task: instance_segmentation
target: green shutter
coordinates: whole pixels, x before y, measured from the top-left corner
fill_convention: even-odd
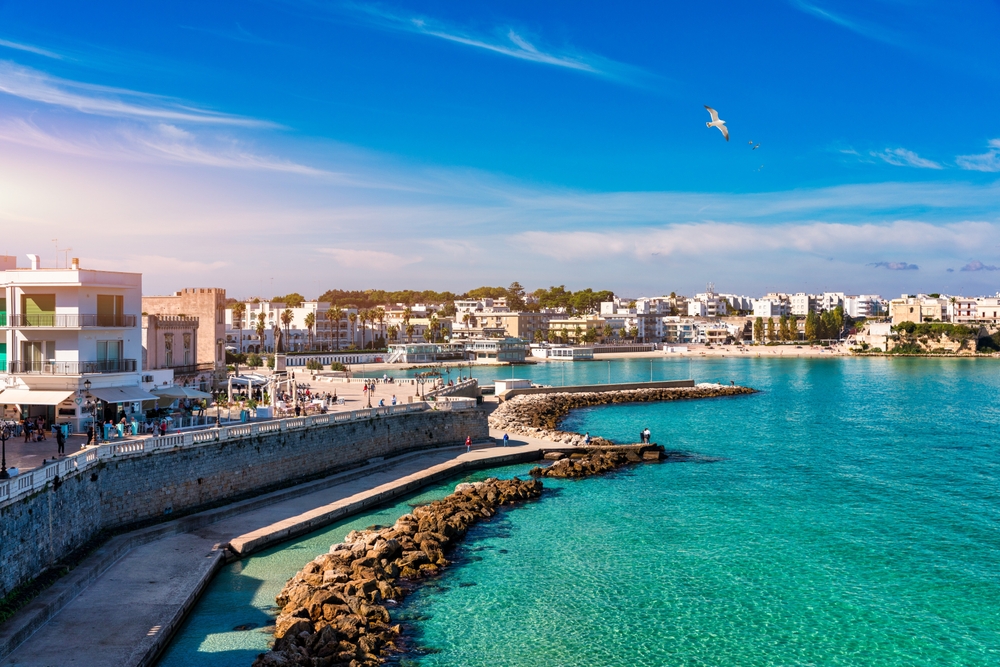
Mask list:
[[[0,372],[7,372],[7,343],[0,343]]]
[[[7,326],[7,305],[6,298],[0,298],[0,327]]]

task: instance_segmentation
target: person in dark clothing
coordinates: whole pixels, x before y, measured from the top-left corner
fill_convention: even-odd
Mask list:
[[[63,455],[65,452],[65,438],[61,426],[55,425],[57,445],[58,445],[58,454]]]
[[[93,424],[88,426],[87,433],[87,437],[86,446],[92,444],[94,437],[95,432]]]

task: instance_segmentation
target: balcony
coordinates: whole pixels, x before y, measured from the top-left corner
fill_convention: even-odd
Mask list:
[[[82,328],[86,327],[103,328],[135,328],[137,321],[137,315],[60,314],[13,314],[7,315],[5,322],[0,321],[0,326],[8,326],[18,328]]]
[[[7,372],[11,374],[57,375],[74,375],[133,372],[137,371],[137,361],[133,359],[121,359],[117,360],[93,361],[11,361],[7,363]]]

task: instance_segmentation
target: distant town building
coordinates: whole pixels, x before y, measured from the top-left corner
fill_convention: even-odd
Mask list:
[[[192,347],[194,364],[203,366],[211,372],[214,386],[220,386],[225,379],[226,293],[222,288],[186,288],[166,296],[142,296],[142,314],[147,315],[198,318],[197,343]]]

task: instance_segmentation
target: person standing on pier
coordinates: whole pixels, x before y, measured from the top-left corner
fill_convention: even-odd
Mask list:
[[[503,447],[507,447],[509,442],[509,437],[507,433],[504,433],[502,440],[503,442]]]
[[[471,436],[467,436],[465,443],[465,444],[467,448],[467,452],[472,450],[471,449],[472,440],[471,442]]]
[[[645,428],[643,432],[644,441],[647,445],[648,444],[650,443],[651,435],[650,431],[647,426],[647,428]]]

